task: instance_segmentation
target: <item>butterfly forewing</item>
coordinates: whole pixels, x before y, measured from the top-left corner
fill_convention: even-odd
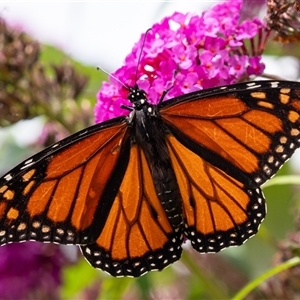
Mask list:
[[[286,82],[267,82],[262,82],[237,85],[212,90],[211,94],[204,92],[205,97],[200,93],[191,99],[184,99],[162,109],[160,113],[174,136],[188,148],[206,160],[245,184],[254,187],[259,186],[275,174],[282,165],[293,153],[299,145],[300,130],[299,105],[300,91],[299,84]]]
[[[24,240],[51,241],[61,243],[83,243],[94,241],[98,235],[93,235],[95,223],[95,215],[101,204],[101,199],[110,180],[115,167],[118,163],[124,141],[128,138],[127,129],[127,123],[123,123],[108,127],[100,126],[97,131],[90,131],[88,135],[78,133],[63,141],[62,146],[58,143],[21,164],[3,177],[0,182],[0,243]],[[106,210],[102,211],[102,218],[105,218]]]

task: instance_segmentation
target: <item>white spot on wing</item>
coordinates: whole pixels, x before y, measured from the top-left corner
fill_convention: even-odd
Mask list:
[[[7,174],[4,178],[5,180],[10,181],[12,178],[11,174]]]
[[[280,82],[273,81],[275,82],[271,82],[271,87],[273,88],[277,88],[279,83]]]

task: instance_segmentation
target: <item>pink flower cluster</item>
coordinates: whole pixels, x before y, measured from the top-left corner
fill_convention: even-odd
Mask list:
[[[142,35],[139,41],[125,60],[125,65],[112,74],[127,86],[137,85],[146,92],[150,102],[155,104],[159,101],[163,92],[172,86],[165,99],[171,98],[194,91],[234,83],[243,78],[247,78],[251,75],[260,75],[264,69],[264,65],[261,61],[261,54],[255,47],[254,39],[261,34],[264,27],[263,22],[256,18],[240,21],[240,14],[243,0],[228,0],[215,6],[200,15],[176,13],[169,17],[164,18],[160,23],[155,24],[147,33]],[[128,90],[110,76],[110,83],[104,82],[97,96],[97,103],[95,109],[95,118],[97,123],[128,113],[128,111],[121,108],[122,104],[129,105],[127,98]],[[138,63],[140,53],[142,57]]]

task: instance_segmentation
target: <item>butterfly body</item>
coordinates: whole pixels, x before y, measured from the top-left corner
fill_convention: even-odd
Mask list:
[[[131,144],[136,144],[144,151],[150,170],[157,195],[174,229],[182,229],[183,221],[181,200],[180,193],[170,159],[166,143],[165,137],[168,132],[168,130],[161,119],[155,105],[150,104],[147,100],[145,93],[136,86],[128,97],[134,106],[134,110],[130,113],[134,115],[127,118],[132,129],[131,140]],[[159,217],[154,215],[154,218]]]
[[[136,88],[129,89],[131,105],[124,108],[130,111],[128,117],[120,117],[85,129],[55,144],[23,162],[0,178],[0,244],[29,240],[80,245],[83,254],[92,265],[114,276],[130,276],[137,277],[151,270],[161,270],[181,257],[183,238],[190,240],[193,248],[202,253],[217,252],[227,247],[240,245],[256,233],[265,215],[265,201],[260,186],[275,174],[282,165],[300,145],[300,84],[296,82],[274,81],[264,81],[239,84],[195,92],[153,105],[148,102],[144,92]]]

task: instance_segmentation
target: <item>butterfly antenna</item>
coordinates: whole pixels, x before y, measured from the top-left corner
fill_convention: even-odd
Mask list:
[[[141,51],[140,51],[137,63],[137,65],[135,77],[135,83],[137,82],[138,72],[138,67],[139,67],[142,56],[143,51],[145,44],[146,39],[149,32],[150,31],[153,29],[149,28],[145,33],[143,41],[141,48]]]
[[[128,90],[130,90],[130,87],[125,84],[116,77],[101,67],[99,66],[97,66],[97,70],[100,70],[115,80]]]
[[[136,71],[135,78],[135,84],[137,81],[138,71],[138,67],[140,63],[143,51],[143,50],[145,43],[147,35],[150,30],[152,30],[150,27],[145,33],[143,42],[142,44],[140,53],[138,59]],[[121,81],[116,77],[101,67],[99,66],[97,66],[97,70],[100,70],[115,80],[119,83],[125,88],[130,91],[132,88],[128,86]]]

